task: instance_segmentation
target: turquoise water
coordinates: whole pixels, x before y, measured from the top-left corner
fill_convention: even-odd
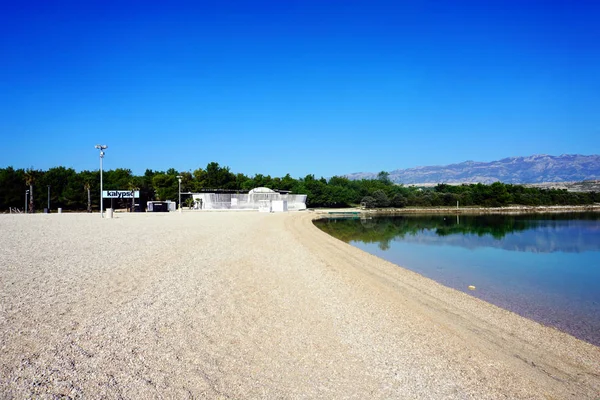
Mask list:
[[[563,214],[504,216],[401,216],[366,219],[333,219],[316,221],[316,225],[330,234],[354,246],[442,283],[547,325],[555,327],[596,345],[600,345],[600,213],[571,213]],[[475,291],[468,290],[469,285],[477,286]]]

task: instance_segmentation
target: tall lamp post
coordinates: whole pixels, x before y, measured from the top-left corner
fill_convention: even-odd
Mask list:
[[[177,178],[179,183],[178,195],[179,199],[178,201],[179,209],[180,214],[182,212],[181,201],[181,186],[182,176],[180,176],[178,174]]]
[[[25,207],[24,209],[26,215],[28,213],[27,209],[28,199],[29,190],[26,190],[25,195]]]
[[[48,197],[47,204],[48,202],[47,207],[48,213],[50,213],[50,189],[51,185],[48,185]]]
[[[101,218],[103,218],[103,179],[102,175],[103,165],[104,151],[109,147],[106,145],[95,145],[95,148],[100,150],[100,208]]]

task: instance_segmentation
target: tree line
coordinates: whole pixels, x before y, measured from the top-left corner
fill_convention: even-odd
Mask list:
[[[131,170],[119,168],[103,171],[103,190],[140,190],[140,199],[136,201],[143,207],[149,200],[178,200],[179,182],[177,177],[181,176],[181,191],[185,193],[215,190],[224,190],[246,192],[258,186],[300,194],[307,194],[307,207],[343,207],[361,204],[368,208],[384,208],[456,206],[457,202],[462,206],[502,207],[514,204],[532,206],[561,205],[587,205],[600,202],[600,193],[590,192],[569,192],[565,190],[532,188],[497,182],[490,185],[478,184],[450,185],[441,183],[430,189],[391,183],[388,172],[380,172],[376,179],[351,180],[345,177],[317,178],[313,174],[300,178],[293,178],[288,174],[282,177],[258,174],[250,176],[240,173],[234,173],[227,167],[211,161],[205,168],[182,172],[172,168],[166,171],[154,171],[148,168],[143,175],[134,175]],[[25,205],[25,191],[29,190],[27,209],[31,212],[39,211],[47,207],[48,195],[52,209],[60,208],[77,211],[99,209],[100,193],[100,171],[78,171],[60,166],[45,170],[0,168],[0,210],[5,211],[11,208],[23,209]],[[122,200],[112,206],[119,207],[129,207],[131,200]]]

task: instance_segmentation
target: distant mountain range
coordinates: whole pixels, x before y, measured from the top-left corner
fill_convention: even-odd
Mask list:
[[[523,184],[549,182],[569,182],[600,179],[600,155],[567,155],[553,156],[541,154],[525,157],[512,157],[490,162],[467,161],[457,164],[442,166],[427,166],[389,171],[389,177],[393,182],[403,184],[470,183],[492,183],[498,181],[505,183]],[[345,175],[351,179],[369,179],[376,178],[378,173],[365,172]]]

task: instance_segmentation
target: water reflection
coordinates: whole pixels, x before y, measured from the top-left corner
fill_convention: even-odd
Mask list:
[[[332,219],[315,222],[322,230],[348,243],[355,241],[366,243],[377,243],[381,250],[388,250],[392,241],[400,240],[411,243],[459,246],[470,249],[489,247],[507,250],[543,253],[597,251],[600,247],[600,213],[566,213],[564,214],[449,216],[410,216],[376,217],[372,219]]]

